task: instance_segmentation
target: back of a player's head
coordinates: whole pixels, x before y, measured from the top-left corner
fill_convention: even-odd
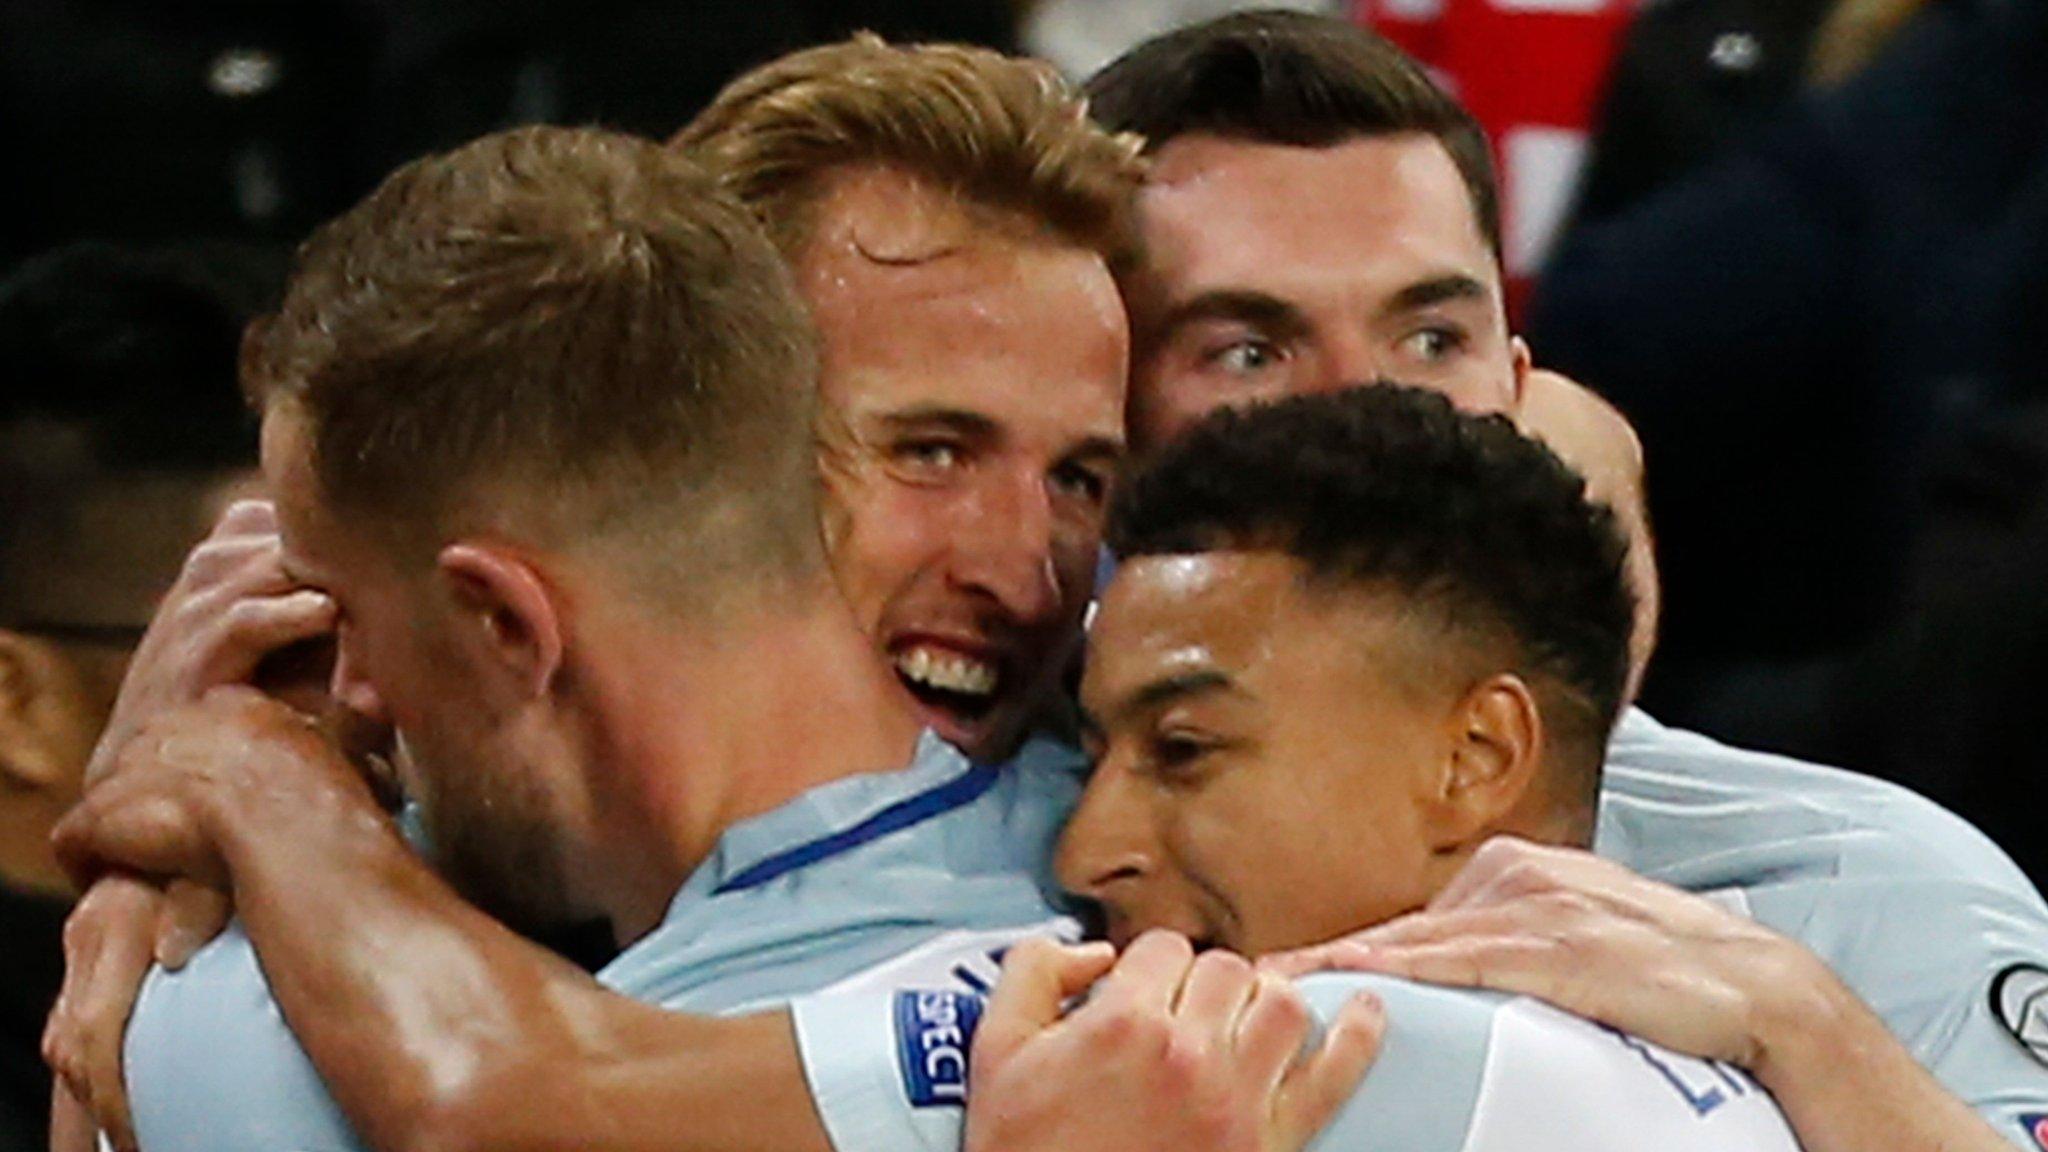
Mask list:
[[[1112,132],[1139,134],[1153,153],[1182,135],[1205,134],[1250,142],[1310,148],[1330,147],[1357,138],[1423,133],[1438,140],[1459,169],[1483,235],[1498,256],[1501,240],[1497,181],[1484,133],[1469,113],[1435,83],[1419,63],[1375,33],[1342,20],[1293,11],[1269,10],[1234,14],[1161,35],[1134,48],[1099,71],[1085,84],[1091,115]],[[1276,190],[1276,194],[1314,194],[1303,190]]]
[[[815,372],[814,339],[785,269],[754,219],[688,157],[634,137],[593,130],[527,128],[497,134],[401,168],[356,208],[319,230],[302,248],[281,310],[252,329],[242,356],[244,386],[268,413],[285,411],[299,423],[322,504],[402,546],[431,545],[476,530],[509,532],[544,546],[601,548],[627,578],[654,595],[710,595],[810,572],[819,562],[810,424]]]
[[[1082,99],[1049,64],[955,44],[890,45],[865,32],[848,40],[792,53],[740,76],[672,142],[697,153],[764,222],[783,253],[793,259],[803,250],[830,176],[856,166],[880,166],[898,170],[974,206],[1003,213],[1063,243],[1094,251],[1115,264],[1132,246],[1131,204],[1142,171],[1137,141],[1107,134],[1088,119]]]
[[[1214,413],[1168,447],[1120,489],[1111,515],[1110,546],[1123,558],[1230,551],[1275,551],[1298,561],[1312,589],[1390,597],[1429,652],[1468,685],[1499,671],[1519,675],[1532,689],[1552,741],[1550,759],[1564,798],[1589,805],[1595,795],[1606,738],[1621,705],[1633,604],[1624,575],[1625,539],[1611,511],[1587,501],[1584,482],[1545,447],[1520,435],[1506,417],[1463,414],[1435,391],[1381,385]]]
[[[47,849],[48,826],[76,796],[79,778],[113,699],[128,654],[191,547],[231,488],[255,465],[255,427],[233,384],[240,328],[272,295],[282,271],[253,253],[199,247],[141,250],[94,244],[63,249],[25,262],[0,285],[0,359],[8,374],[0,392],[0,811],[0,881],[55,890],[63,885]]]
[[[243,325],[273,297],[282,272],[255,253],[198,247],[146,250],[83,243],[24,262],[0,286],[0,358],[7,366],[7,385],[0,393],[0,624],[70,630],[139,625],[175,574],[177,565],[223,485],[255,463],[254,423],[234,385],[236,352]]]

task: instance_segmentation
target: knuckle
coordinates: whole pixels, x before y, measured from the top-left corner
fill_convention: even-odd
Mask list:
[[[1193,962],[1193,971],[1233,983],[1248,983],[1254,977],[1254,969],[1250,961],[1237,953],[1213,948],[1196,956]]]
[[[1305,1000],[1292,984],[1280,983],[1270,989],[1260,1000],[1257,1010],[1267,1021],[1289,1033],[1306,1034],[1314,1018]]]
[[[1169,1032],[1161,1038],[1157,1063],[1159,1074],[1168,1087],[1175,1090],[1189,1090],[1204,1080],[1209,1069],[1212,1052],[1207,1043],[1198,1037],[1181,1032]]]

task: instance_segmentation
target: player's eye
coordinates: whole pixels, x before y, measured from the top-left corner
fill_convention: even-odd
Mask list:
[[[898,440],[889,447],[889,458],[897,467],[919,478],[936,479],[957,471],[967,464],[967,449],[956,440],[933,437],[917,437]]]
[[[1219,746],[1219,742],[1204,735],[1179,729],[1162,729],[1153,733],[1148,741],[1147,754],[1155,773],[1168,779],[1183,779],[1193,774]]]
[[[1233,375],[1251,375],[1276,367],[1283,359],[1282,349],[1274,342],[1260,338],[1248,337],[1214,348],[1204,355],[1203,360],[1205,366]]]
[[[1431,326],[1409,334],[1401,340],[1400,348],[1405,355],[1424,364],[1432,364],[1444,361],[1464,350],[1469,342],[1463,330],[1449,326]]]
[[[1051,484],[1055,491],[1081,501],[1091,506],[1098,506],[1105,502],[1108,494],[1110,478],[1105,470],[1081,464],[1064,464],[1053,470]]]

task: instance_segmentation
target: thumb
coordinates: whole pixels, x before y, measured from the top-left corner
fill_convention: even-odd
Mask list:
[[[1083,992],[1115,964],[1115,949],[1105,941],[1072,946],[1039,937],[1013,946],[1004,957],[1001,976],[974,1042],[975,1061],[1002,1062],[1021,1045],[1059,1019],[1067,1001]]]

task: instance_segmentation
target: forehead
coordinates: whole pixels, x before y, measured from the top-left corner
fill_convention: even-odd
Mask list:
[[[1120,566],[1106,593],[1090,636],[1084,696],[1091,710],[1110,709],[1155,681],[1193,674],[1220,673],[1270,703],[1305,702],[1331,691],[1348,692],[1365,681],[1386,679],[1412,648],[1390,602],[1370,593],[1316,591],[1304,583],[1301,563],[1277,552],[1214,552],[1192,555],[1138,557]]]
[[[1149,273],[1176,295],[1216,288],[1300,285],[1324,290],[1342,281],[1394,290],[1420,279],[1458,273],[1498,288],[1498,272],[1459,171],[1442,144],[1426,134],[1355,138],[1329,147],[1307,148],[1196,135],[1178,138],[1161,149],[1139,201]]]
[[[861,169],[836,178],[818,204],[809,238],[796,263],[799,289],[812,309],[823,343],[822,401],[849,414],[932,405],[975,412],[1002,423],[1026,415],[1055,418],[1089,435],[1120,436],[1128,337],[1121,301],[1102,258],[1090,251],[1031,236],[962,208],[953,198],[887,169]]]
[[[335,530],[321,502],[313,464],[310,432],[304,419],[287,404],[273,403],[263,416],[261,436],[261,467],[266,488],[275,508],[284,557],[297,575],[326,574],[323,553]]]

